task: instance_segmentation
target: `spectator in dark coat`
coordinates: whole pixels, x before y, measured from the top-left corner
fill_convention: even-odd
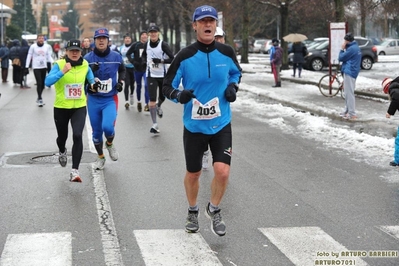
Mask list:
[[[27,74],[29,73],[29,69],[25,67],[26,63],[27,53],[28,55],[29,47],[28,43],[24,38],[21,43],[21,47],[19,52],[19,56],[21,63],[21,88],[30,88],[27,84]]]
[[[12,41],[12,46],[10,49],[10,54],[9,56],[12,62],[13,70],[13,79],[14,85],[19,84],[21,84],[21,65],[19,55],[20,45],[20,41],[16,39]]]
[[[2,74],[2,81],[3,83],[7,82],[9,63],[9,49],[6,45],[2,44],[0,46],[0,58]]]
[[[301,78],[301,74],[304,61],[304,57],[308,54],[306,46],[301,42],[294,42],[292,46],[291,51],[293,54],[293,75],[291,76],[295,77],[296,73],[296,69],[298,69],[298,77]]]

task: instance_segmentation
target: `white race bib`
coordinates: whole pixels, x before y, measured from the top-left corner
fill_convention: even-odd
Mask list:
[[[195,98],[192,101],[193,106],[192,107],[192,114],[191,118],[195,120],[209,120],[221,116],[221,114],[218,97],[216,97],[207,102],[207,103],[203,104],[200,102]]]
[[[100,93],[107,93],[111,91],[112,89],[112,79],[110,78],[107,80],[100,80],[97,78],[95,78],[95,82],[100,81],[101,85],[99,86],[98,91]]]
[[[64,87],[64,91],[65,99],[80,99],[82,94],[82,84],[66,84]]]

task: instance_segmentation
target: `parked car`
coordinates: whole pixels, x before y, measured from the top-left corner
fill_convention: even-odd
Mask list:
[[[260,53],[262,45],[269,40],[262,39],[258,39],[256,40],[255,40],[253,44],[252,51],[254,53]]]
[[[321,43],[316,46],[308,47],[309,56],[305,57],[305,62],[303,66],[306,69],[317,71],[321,71],[323,68],[328,66],[329,64],[328,56],[329,40],[328,40]],[[361,64],[361,68],[365,70],[370,70],[374,63],[378,62],[378,58],[377,49],[371,40],[366,38],[360,37],[355,37],[355,41],[356,40],[361,50],[362,54]],[[292,64],[292,55],[289,55],[289,63]]]
[[[237,39],[235,40],[234,41],[234,48],[237,54],[240,54],[241,52],[242,45],[242,41],[238,39]]]
[[[399,53],[399,39],[388,39],[384,41],[379,45],[376,45],[378,55],[398,55]]]
[[[268,54],[270,49],[272,45],[272,40],[268,40],[264,43],[263,43],[260,49],[260,52],[264,54]]]
[[[234,47],[237,54],[241,54],[242,44],[242,40],[240,39],[235,39],[234,42]],[[248,39],[248,52],[252,52],[253,50],[253,44],[255,40],[253,37],[249,36]]]
[[[329,40],[329,38],[327,37],[318,37],[320,38],[315,38],[315,39],[311,41],[306,44],[304,45],[306,45],[308,49],[313,49],[311,48],[315,47],[323,42],[327,40]]]

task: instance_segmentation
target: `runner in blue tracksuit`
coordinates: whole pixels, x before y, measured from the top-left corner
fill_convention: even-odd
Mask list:
[[[118,92],[122,91],[126,72],[122,56],[118,52],[112,51],[108,48],[109,36],[107,28],[100,28],[95,31],[94,38],[95,47],[93,51],[85,55],[84,59],[88,61],[90,66],[93,71],[96,81],[95,92],[88,89],[88,100],[87,105],[90,121],[93,131],[93,141],[99,157],[94,165],[95,169],[104,169],[105,159],[103,152],[103,134],[105,135],[106,141],[106,147],[112,160],[116,161],[119,156],[113,144],[115,133],[115,124],[117,115],[118,99]]]
[[[199,187],[199,178],[201,173],[203,152],[207,150],[209,145],[213,158],[214,177],[212,182],[210,200],[206,207],[206,216],[211,219],[211,230],[220,237],[226,234],[226,228],[221,216],[219,206],[227,186],[230,169],[232,150],[231,113],[230,102],[235,102],[236,94],[241,75],[241,69],[237,61],[235,53],[232,47],[216,42],[214,36],[216,29],[216,23],[218,18],[216,9],[210,6],[201,6],[196,9],[193,15],[193,21],[192,25],[197,35],[197,42],[181,50],[176,56],[172,62],[163,83],[163,94],[169,99],[184,104],[183,122],[184,126],[183,140],[186,163],[186,173],[184,181],[187,199],[189,205],[185,228],[187,232],[194,233],[199,232],[197,199]],[[180,82],[185,90],[179,91]]]

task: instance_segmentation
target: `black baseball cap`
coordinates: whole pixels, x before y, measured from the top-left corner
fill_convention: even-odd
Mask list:
[[[82,51],[81,44],[80,40],[72,40],[68,41],[66,46],[66,50],[77,50]]]
[[[160,30],[158,26],[154,25],[153,25],[149,27],[148,32],[155,31],[155,32],[159,32]]]

